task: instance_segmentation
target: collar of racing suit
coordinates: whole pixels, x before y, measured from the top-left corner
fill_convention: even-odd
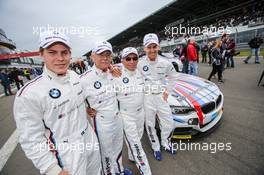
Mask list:
[[[158,61],[158,57],[159,59],[158,55],[154,61],[151,61],[147,56],[147,62],[151,65],[153,65],[157,63]]]
[[[58,75],[53,72],[46,67],[47,66],[44,66],[43,75],[46,75],[50,80],[54,80],[58,82],[63,84],[69,82],[70,80],[70,76],[68,70],[67,73],[64,75]]]
[[[125,66],[124,69],[124,70],[128,75],[132,76],[136,74],[136,70],[132,71],[128,70]]]
[[[96,65],[94,65],[93,68],[98,76],[103,77],[101,78],[106,78],[108,74],[109,71],[108,70],[104,72],[104,71],[96,67]]]

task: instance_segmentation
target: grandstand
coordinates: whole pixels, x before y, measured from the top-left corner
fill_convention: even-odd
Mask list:
[[[17,57],[10,59],[11,58],[5,59],[1,59],[0,57],[0,68],[5,68],[12,67],[23,68],[38,67],[42,67],[42,62],[44,62],[40,59],[36,58],[33,59],[33,58],[29,56],[27,57]],[[22,52],[19,50],[17,48],[16,44],[12,40],[7,37],[4,31],[5,30],[0,29],[0,55],[12,54],[21,53],[22,56],[24,51],[25,55],[27,53],[31,53],[29,52],[31,51],[25,50]],[[31,54],[27,54],[29,55]]]
[[[117,53],[123,48],[129,46],[137,47],[139,51],[142,51],[142,42],[143,36],[147,33],[153,32],[159,35],[161,42],[162,51],[172,51],[178,43],[179,45],[183,38],[187,38],[192,35],[195,36],[198,43],[204,40],[212,40],[220,36],[224,32],[229,33],[236,41],[238,50],[244,49],[248,48],[247,42],[254,37],[257,32],[264,36],[264,3],[260,0],[220,0],[222,1],[214,0],[209,1],[207,0],[198,0],[194,1],[188,0],[176,0],[165,6],[128,28],[114,36],[108,40],[113,46],[114,51]],[[185,27],[208,28],[216,27],[217,28],[221,27],[225,30],[221,32],[207,33],[200,32],[193,34],[183,34],[168,32],[174,27],[179,29],[180,25]],[[83,55],[89,57],[90,51]]]

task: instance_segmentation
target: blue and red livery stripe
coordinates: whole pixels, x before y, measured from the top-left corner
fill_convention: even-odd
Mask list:
[[[203,125],[203,115],[200,104],[191,96],[187,93],[181,89],[176,87],[177,92],[178,91],[187,98],[188,98],[189,101],[192,102],[193,105],[197,112],[198,117],[201,125],[202,123]]]
[[[185,92],[188,96],[192,97],[193,100],[190,100],[192,104],[194,100],[195,101],[201,106],[204,104],[206,103],[202,100],[202,99],[198,97],[194,94],[193,95],[189,95],[188,89],[191,93],[192,92],[194,91],[189,89],[191,88],[189,88],[185,86],[186,87],[179,85],[174,86],[178,89],[179,89]]]

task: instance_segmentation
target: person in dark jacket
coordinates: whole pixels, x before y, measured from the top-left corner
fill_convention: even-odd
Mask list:
[[[258,56],[259,52],[260,46],[263,42],[263,41],[259,34],[257,34],[255,38],[251,39],[249,43],[247,44],[250,46],[251,50],[250,54],[244,61],[245,64],[247,64],[249,59],[251,58],[254,52],[255,52],[255,62],[256,64],[260,64],[259,59],[259,54]]]
[[[207,58],[208,46],[206,42],[207,41],[204,41],[201,46],[202,59],[202,63],[206,63],[207,62]]]
[[[16,68],[14,67],[10,73],[10,77],[13,82],[15,82],[17,89],[18,91],[23,85],[24,87],[23,79],[21,78],[22,76],[21,72]]]
[[[216,40],[216,43],[214,48],[213,49],[211,54],[212,58],[212,70],[208,78],[208,80],[211,80],[212,76],[216,74],[217,72],[218,74],[218,82],[221,83],[223,82],[222,77],[222,71],[223,71],[222,67],[224,62],[223,59],[220,49],[222,43],[220,39]]]
[[[174,58],[175,57],[180,57],[181,53],[181,46],[180,45],[176,46],[176,47],[173,51]]]
[[[4,88],[4,92],[6,96],[10,95],[14,95],[13,94],[11,90],[11,85],[10,87],[11,81],[9,79],[8,75],[5,69],[2,69],[0,72],[0,82]]]
[[[223,62],[222,67],[222,71],[224,71],[227,57],[227,45],[228,47],[227,43],[229,36],[229,35],[225,33],[221,36],[221,40],[220,53],[222,54]]]
[[[187,53],[187,47],[189,43],[189,42],[190,41],[186,42],[185,38],[183,41],[181,53],[180,54],[180,58],[183,64],[183,68],[182,72],[188,74],[188,65],[189,65]]]
[[[209,62],[208,63],[209,65],[213,63],[212,62],[211,54],[215,44],[214,41],[212,41],[208,43],[208,48],[209,46],[208,50]]]
[[[199,56],[200,50],[200,46],[196,41],[195,44],[197,56],[197,63],[199,63]]]
[[[227,67],[235,68],[234,67],[234,61],[233,57],[235,53],[235,48],[236,46],[233,38],[230,38],[227,43],[227,50],[226,52],[227,58],[226,62],[227,60]]]

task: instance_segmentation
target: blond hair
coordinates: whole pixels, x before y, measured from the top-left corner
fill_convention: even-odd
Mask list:
[[[215,48],[220,48],[222,43],[223,42],[219,39],[218,38],[215,42]]]

